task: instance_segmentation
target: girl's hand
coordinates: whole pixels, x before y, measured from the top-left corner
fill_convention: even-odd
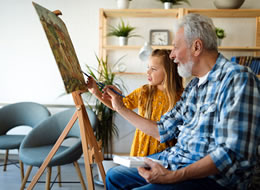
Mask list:
[[[122,102],[122,97],[111,90],[112,89],[113,89],[118,92],[121,93],[122,93],[119,89],[112,85],[108,85],[104,87],[102,97],[104,99],[109,99],[111,101],[112,107],[114,110],[118,112],[120,110],[125,107],[123,101]]]
[[[139,175],[140,175],[149,183],[153,183],[164,184],[168,182],[169,184],[170,180],[166,179],[169,178],[170,174],[173,171],[170,171],[165,168],[160,164],[153,161],[148,158],[145,158],[145,162],[149,167],[149,169],[148,169],[141,167],[138,168]]]
[[[88,81],[86,82],[88,90],[93,94],[96,95],[99,90],[98,86],[97,86],[96,82],[92,76],[90,76],[89,78],[88,76]]]

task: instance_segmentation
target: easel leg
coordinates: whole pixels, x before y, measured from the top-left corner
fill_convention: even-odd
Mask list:
[[[43,173],[45,169],[48,165],[51,160],[57,151],[58,149],[61,145],[63,141],[69,132],[73,125],[77,119],[77,112],[75,112],[70,121],[67,125],[64,130],[60,136],[52,149],[39,169],[33,178],[31,182],[28,187],[28,190],[34,189],[33,188]]]
[[[82,108],[76,108],[78,109],[78,113],[80,128],[81,139],[83,151],[84,160],[85,166],[85,170],[87,178],[88,184],[88,188],[89,190],[93,190],[94,188],[93,176],[92,172],[91,163],[89,152],[89,148],[87,140],[87,135],[84,121],[82,112]]]

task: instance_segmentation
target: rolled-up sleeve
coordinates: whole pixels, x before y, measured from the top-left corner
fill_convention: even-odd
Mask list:
[[[210,154],[213,161],[220,172],[230,177],[235,171],[244,167],[251,167],[256,161],[256,152],[260,137],[260,110],[259,112],[260,104],[260,87],[258,79],[253,75],[249,73],[239,73],[227,82],[222,89],[222,95],[219,101],[223,103],[219,105],[219,121],[214,129],[214,133],[217,147]]]

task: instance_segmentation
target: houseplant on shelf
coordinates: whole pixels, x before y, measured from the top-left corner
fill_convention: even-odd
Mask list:
[[[139,37],[139,35],[135,35],[133,32],[136,28],[131,26],[128,22],[127,25],[121,18],[121,22],[116,26],[111,26],[110,24],[110,28],[108,33],[107,36],[115,36],[119,38],[119,45],[122,46],[127,45],[128,43],[128,39],[131,37]]]
[[[224,29],[217,27],[215,27],[215,30],[217,38],[217,42],[218,46],[220,46],[222,41],[226,36],[226,34],[224,30]]]
[[[189,0],[158,0],[164,4],[164,9],[171,9],[173,5],[182,5],[180,4],[185,3],[189,5],[190,5],[190,4]]]

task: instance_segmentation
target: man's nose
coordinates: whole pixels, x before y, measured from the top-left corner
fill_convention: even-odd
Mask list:
[[[174,49],[172,49],[170,55],[169,54],[170,59],[174,61],[175,57],[176,58],[175,54]]]

